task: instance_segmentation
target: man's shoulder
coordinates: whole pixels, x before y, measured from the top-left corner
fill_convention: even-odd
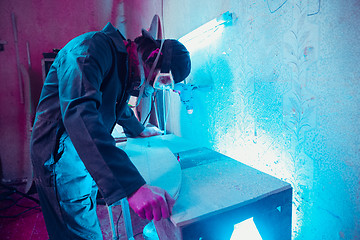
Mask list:
[[[119,30],[117,29],[109,22],[104,28],[104,29],[99,32],[106,34],[113,42],[115,46],[118,51],[126,53],[126,48],[123,42],[125,40],[126,40]]]
[[[107,48],[107,46],[113,48],[119,52],[127,54],[126,48],[123,41],[123,38],[119,31],[115,28],[109,23],[108,23],[105,28],[99,31],[86,32],[74,38],[70,41],[63,47],[62,52],[71,52],[75,53],[78,52],[83,53],[88,51],[95,47],[95,50],[100,50],[101,47]]]

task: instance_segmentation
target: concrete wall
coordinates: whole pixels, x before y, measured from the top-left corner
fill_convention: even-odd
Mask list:
[[[204,40],[188,42],[188,46],[192,47],[193,70],[187,81],[195,86],[193,91],[183,93],[192,96],[193,114],[188,114],[178,95],[173,93],[171,99],[172,112],[167,126],[170,131],[221,152],[251,166],[291,183],[294,188],[294,210],[293,233],[295,239],[360,239],[360,161],[360,130],[359,126],[360,112],[360,70],[358,66],[360,59],[360,2],[356,0],[344,1],[322,1],[314,0],[270,0],[260,1],[250,0],[196,1],[166,1],[164,21],[166,37],[178,38],[202,24],[227,11],[234,13],[239,17],[234,24],[214,33],[215,38],[204,47]]]

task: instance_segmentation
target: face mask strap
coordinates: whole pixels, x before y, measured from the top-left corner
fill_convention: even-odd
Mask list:
[[[163,52],[164,52],[162,61],[161,70],[156,76],[153,84],[153,88],[160,90],[162,90],[162,87],[173,89],[174,87],[174,82],[173,77],[170,70],[172,57],[172,42],[170,41],[165,41],[164,46],[164,48]]]
[[[139,54],[138,52],[139,63],[140,69],[140,77],[141,79],[139,87],[141,87],[144,83],[145,79],[145,75],[143,65],[141,58],[140,52]]]
[[[168,41],[164,42],[164,54],[161,69],[161,73],[170,73],[170,67],[171,63],[172,53],[171,41]]]
[[[162,39],[160,48],[159,53],[158,53],[152,66],[145,84],[144,83],[145,76],[142,63],[142,59],[139,53],[139,61],[141,70],[141,85],[140,89],[139,94],[136,105],[137,106],[139,105],[142,98],[143,92],[144,94],[144,89],[146,85],[149,85],[151,79],[157,64],[165,41],[166,40]]]

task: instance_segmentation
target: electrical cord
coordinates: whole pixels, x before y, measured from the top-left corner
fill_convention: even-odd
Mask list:
[[[154,91],[154,95],[153,93],[151,102],[150,106],[150,108],[149,112],[147,116],[143,122],[142,125],[144,125],[144,127],[146,122],[150,116],[152,109],[152,105],[155,104],[155,97],[156,91]]]
[[[121,211],[117,220],[116,227],[116,235],[117,233],[116,239],[119,239],[119,222],[122,215],[122,211]]]
[[[32,208],[29,206],[25,206],[18,204],[19,201],[25,197],[22,197],[16,200],[11,198],[9,199],[5,199],[2,201],[8,200],[13,202],[12,204],[6,207],[0,208],[0,211],[8,209],[13,206],[17,206],[23,208]]]
[[[122,211],[121,211],[118,217],[116,224],[116,239],[120,239],[119,226],[120,219],[122,215]],[[139,235],[143,233],[142,232],[138,232],[140,233],[136,233],[135,235],[133,235],[134,238]]]
[[[41,210],[40,206],[36,200],[35,202],[38,204],[35,206],[29,207],[31,206],[26,206],[19,204],[19,201],[25,198],[26,197],[29,199],[34,201],[33,199],[34,198],[29,198],[29,196],[23,196],[26,194],[21,194],[16,190],[9,187],[1,186],[5,189],[8,189],[8,191],[4,192],[3,191],[0,195],[2,195],[0,199],[1,202],[8,201],[10,201],[13,202],[9,205],[5,207],[0,208],[0,211],[4,211],[11,208],[11,207],[18,206],[16,207],[26,208],[26,210],[14,215],[4,215],[0,214],[0,218],[16,218],[31,210],[36,209]],[[10,196],[14,194],[19,194],[21,197],[17,199],[13,198],[14,197]]]
[[[138,233],[133,236],[134,238],[139,235],[143,233],[141,232]]]
[[[40,208],[40,206],[35,206],[30,208],[29,208],[15,215],[9,215],[11,216],[7,215],[0,215],[0,218],[16,218],[31,210],[38,208]]]

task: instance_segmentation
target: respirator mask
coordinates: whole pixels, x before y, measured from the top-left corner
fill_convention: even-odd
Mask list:
[[[137,106],[140,102],[142,97],[148,96],[152,93],[154,89],[160,90],[167,89],[174,89],[174,81],[170,69],[171,64],[172,52],[171,42],[166,40],[161,40],[160,48],[156,57],[153,63],[146,81],[145,82],[145,77],[143,65],[141,59],[139,62],[140,66],[141,82],[139,88],[139,93],[137,101]],[[163,52],[163,57],[162,61],[161,70],[157,74],[152,85],[150,85],[154,74],[155,69],[158,63],[160,56]],[[141,57],[139,54],[139,60]]]
[[[170,70],[172,54],[172,49],[171,42],[166,40],[163,43],[163,57],[162,62],[161,69],[156,76],[154,80],[153,87],[155,89],[160,90],[169,89],[173,89],[174,87],[174,80]]]

